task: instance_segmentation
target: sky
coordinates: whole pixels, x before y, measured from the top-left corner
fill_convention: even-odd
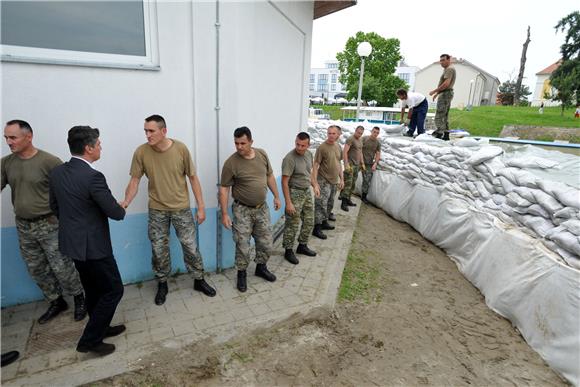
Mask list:
[[[522,46],[526,38],[526,29],[530,26],[530,42],[528,49],[523,83],[533,92],[536,80],[535,74],[560,59],[560,46],[564,41],[564,34],[553,29],[557,22],[570,13],[580,9],[580,2],[571,0],[489,0],[485,1],[457,0],[438,1],[420,0],[411,1],[391,0],[359,0],[355,6],[315,20],[313,27],[311,67],[323,67],[324,60],[335,59],[336,53],[342,51],[348,38],[359,31],[377,33],[385,38],[396,38],[400,40],[400,51],[408,65],[423,68],[439,59],[440,54],[445,53],[465,59],[498,78],[502,83],[510,78],[516,79],[519,70]]]

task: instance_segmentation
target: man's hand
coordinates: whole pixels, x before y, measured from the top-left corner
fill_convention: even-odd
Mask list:
[[[316,185],[313,185],[313,189],[315,197],[318,198],[320,197],[320,188],[318,184],[314,184]]]
[[[371,169],[373,172],[376,171],[377,165],[376,161],[372,166]]]
[[[362,163],[360,164],[360,168],[362,171],[366,171],[366,167],[364,163]]]
[[[344,180],[342,179],[340,179],[339,184],[339,190],[342,190],[344,187]]]
[[[205,221],[206,217],[205,209],[203,208],[198,208],[197,211],[195,218],[195,219],[198,223],[200,225]]]
[[[120,206],[125,209],[127,209],[129,205],[127,201],[122,201],[118,202],[119,205]]]
[[[281,207],[281,202],[279,198],[274,198],[274,208],[276,211],[280,209]]]
[[[346,163],[344,170],[349,173],[352,172],[352,168],[350,164],[350,162]]]
[[[293,216],[296,212],[296,210],[292,202],[288,202],[286,205],[286,207],[285,212],[289,215]]]
[[[226,211],[226,213],[222,214],[222,220],[221,218],[222,225],[228,229],[231,229],[232,225],[232,222],[229,216]]]

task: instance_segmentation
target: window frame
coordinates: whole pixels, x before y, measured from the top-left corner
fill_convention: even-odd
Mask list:
[[[3,62],[13,62],[47,64],[115,68],[139,69],[144,70],[160,70],[158,30],[157,19],[157,0],[143,0],[143,5],[145,48],[146,56],[139,56],[68,50],[43,48],[0,44],[0,60]]]

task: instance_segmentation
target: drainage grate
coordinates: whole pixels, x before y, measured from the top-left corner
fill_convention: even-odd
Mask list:
[[[68,313],[67,314],[58,316],[52,320],[45,324],[40,324],[35,321],[32,327],[30,335],[27,342],[26,357],[32,357],[55,351],[76,348],[77,343],[87,322],[87,318],[79,322],[74,321],[72,315]]]

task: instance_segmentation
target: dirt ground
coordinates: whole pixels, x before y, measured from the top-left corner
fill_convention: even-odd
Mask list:
[[[460,273],[444,252],[424,239],[408,225],[393,220],[380,210],[365,206],[361,210],[338,301],[335,310],[314,310],[306,316],[297,315],[268,329],[263,329],[220,345],[201,342],[178,351],[164,350],[152,355],[142,363],[148,367],[103,381],[100,385],[129,386],[180,386],[184,385],[217,386],[251,385],[255,386],[298,385],[331,386],[440,385],[531,385],[535,386],[566,385],[525,342],[509,322],[488,309],[482,296]]]

